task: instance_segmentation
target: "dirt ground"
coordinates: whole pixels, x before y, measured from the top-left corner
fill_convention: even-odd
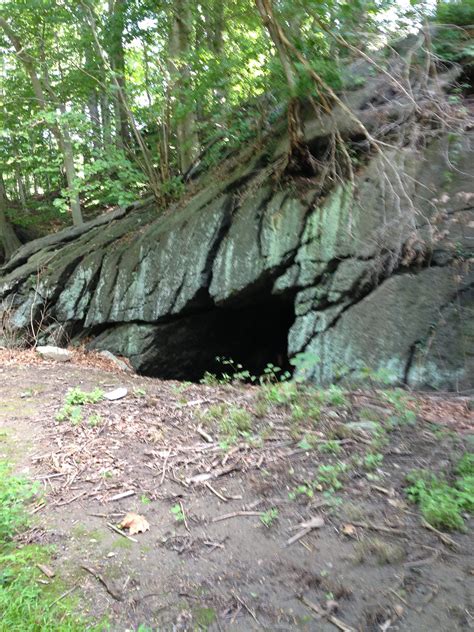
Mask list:
[[[474,629],[474,551],[470,531],[445,535],[425,528],[417,507],[407,502],[403,490],[406,474],[413,469],[448,471],[457,456],[473,447],[474,421],[467,397],[413,394],[406,405],[414,412],[403,422],[393,424],[394,407],[384,392],[369,388],[346,394],[343,401],[322,405],[318,421],[305,419],[305,413],[291,417],[286,402],[265,401],[259,388],[251,386],[210,386],[154,380],[110,370],[106,362],[57,364],[40,360],[32,353],[0,354],[0,453],[18,464],[18,469],[40,483],[43,493],[32,510],[35,526],[25,535],[28,541],[55,545],[51,564],[59,581],[75,591],[84,612],[94,617],[107,616],[113,630],[196,630],[443,631]],[[81,420],[55,420],[71,388],[86,390],[127,387],[128,395],[116,401],[103,400],[81,407]],[[252,429],[224,445],[222,439],[222,420],[229,406],[247,410],[251,417]],[[149,530],[128,538],[113,529],[130,510],[142,516],[149,522]],[[338,484],[308,487],[321,464],[336,467],[347,464]],[[377,450],[384,457],[367,467],[366,457],[374,447],[368,419],[387,430]],[[362,421],[362,427],[348,433],[347,423]]]

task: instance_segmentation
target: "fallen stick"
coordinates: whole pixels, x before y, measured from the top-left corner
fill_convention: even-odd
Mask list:
[[[76,583],[73,587],[66,591],[62,593],[59,597],[49,604],[48,608],[50,608],[70,594],[78,587],[79,583]]]
[[[423,527],[435,533],[444,544],[451,547],[455,549],[459,549],[459,544],[453,539],[449,536],[441,532],[428,523],[426,520],[422,519],[421,523]]]
[[[232,518],[237,517],[244,516],[242,517],[253,516],[262,516],[264,512],[252,511],[238,511],[226,514],[225,514],[221,516],[213,518],[212,522],[214,523]]]
[[[404,537],[408,537],[406,533],[401,529],[394,527],[388,527],[381,525],[371,524],[360,522],[351,522],[354,526],[372,530],[380,531],[380,532],[403,536]]]
[[[205,482],[205,486],[215,495],[224,502],[228,502],[229,499],[225,497],[221,494],[214,488],[211,486],[209,482]]]
[[[316,516],[307,521],[299,524],[291,528],[291,530],[300,529],[298,533],[288,539],[285,546],[289,546],[302,538],[315,528],[319,528],[323,527],[325,523],[323,518],[319,516]]]
[[[167,463],[172,451],[170,448],[165,456],[164,460],[162,473],[159,485],[162,485],[164,481],[166,473]]]
[[[94,569],[85,565],[80,566],[89,573],[103,585],[107,591],[115,600],[119,601],[123,601],[123,596],[108,584],[104,577]]]
[[[222,468],[213,472],[207,472],[198,474],[187,479],[186,480],[187,483],[201,483],[211,479],[219,477],[240,469],[240,467],[236,465],[233,465],[226,468]]]
[[[234,596],[238,601],[247,611],[252,617],[259,626],[261,626],[261,625],[256,615],[252,610],[235,591],[231,591]]]
[[[128,491],[117,494],[109,499],[110,502],[119,500],[135,495],[136,492],[133,490],[128,490]]]
[[[107,521],[107,526],[112,530],[123,537],[133,542],[137,543],[139,541],[134,538],[126,534],[112,524],[108,522]]]
[[[78,494],[72,498],[66,501],[54,503],[53,506],[58,507],[68,505],[89,493],[88,490],[84,490],[84,491]]]
[[[214,441],[211,435],[206,432],[201,426],[198,426],[195,431],[209,443],[213,443]]]
[[[190,531],[187,521],[186,515],[184,509],[184,507],[181,501],[179,501],[179,503],[183,517],[184,526],[189,533]]]
[[[317,614],[321,617],[325,617],[330,622],[340,630],[343,632],[357,632],[356,629],[346,624],[340,619],[308,600],[303,596],[301,596],[300,599],[304,605]]]

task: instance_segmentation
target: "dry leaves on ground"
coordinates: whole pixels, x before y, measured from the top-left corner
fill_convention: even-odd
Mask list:
[[[129,535],[134,535],[149,530],[150,526],[147,520],[142,516],[132,512],[128,512],[120,524],[120,528],[129,530]]]

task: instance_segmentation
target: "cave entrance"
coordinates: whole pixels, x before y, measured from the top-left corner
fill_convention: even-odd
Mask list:
[[[288,333],[294,321],[294,307],[293,296],[275,296],[270,295],[245,306],[217,307],[207,312],[185,317],[175,321],[158,326],[154,342],[147,354],[146,362],[139,368],[141,373],[164,379],[176,379],[197,382],[201,380],[206,372],[220,375],[233,372],[231,368],[217,361],[217,357],[231,358],[235,364],[239,364],[252,375],[262,375],[267,364],[271,363],[283,370],[291,370],[287,355]]]

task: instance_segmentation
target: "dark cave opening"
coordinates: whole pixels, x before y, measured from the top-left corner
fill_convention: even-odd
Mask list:
[[[181,319],[158,326],[154,341],[147,352],[139,371],[144,374],[165,379],[173,379],[199,382],[207,371],[220,377],[224,372],[233,373],[232,369],[218,361],[217,357],[231,358],[235,364],[239,364],[252,375],[258,376],[263,374],[265,367],[270,363],[284,370],[291,370],[287,355],[288,332],[294,321],[294,311],[293,296],[273,296],[269,295],[256,299],[250,304],[228,307],[217,307],[207,312],[188,316]]]

